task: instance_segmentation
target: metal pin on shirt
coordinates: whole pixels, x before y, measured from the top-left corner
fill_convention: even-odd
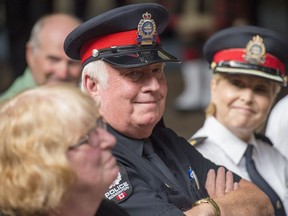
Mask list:
[[[165,182],[165,186],[168,188],[172,188],[172,187]]]
[[[199,190],[200,188],[200,186],[198,178],[195,172],[195,171],[192,170],[191,166],[189,166],[188,175],[189,175],[189,179],[191,180],[195,179],[194,180],[196,184],[197,189]]]

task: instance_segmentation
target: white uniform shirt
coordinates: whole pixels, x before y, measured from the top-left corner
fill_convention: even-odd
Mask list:
[[[249,176],[246,169],[244,153],[245,153],[248,144],[241,140],[233,134],[225,127],[213,117],[207,117],[203,126],[200,130],[197,131],[193,138],[200,137],[208,137],[204,142],[195,146],[197,150],[201,152],[204,156],[217,164],[225,166],[228,169],[246,179],[250,180]],[[249,143],[254,146],[253,157],[257,168],[260,174],[274,190],[278,195],[282,201],[286,212],[288,212],[288,162],[275,148],[261,140],[256,140],[254,136]]]
[[[273,143],[274,147],[278,149],[288,161],[288,95],[287,95],[278,102],[272,110],[268,119],[266,130],[266,136],[270,138],[270,139]]]

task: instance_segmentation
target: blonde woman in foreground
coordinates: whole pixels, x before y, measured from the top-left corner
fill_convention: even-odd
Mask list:
[[[0,108],[0,129],[1,133],[0,154],[0,208],[3,215],[24,216],[51,216],[55,215],[68,216],[95,216],[97,209],[102,211],[100,215],[127,215],[124,211],[111,202],[102,201],[105,192],[116,177],[118,172],[118,167],[115,159],[112,155],[111,150],[114,146],[116,141],[114,137],[105,130],[105,125],[99,117],[98,109],[94,102],[89,96],[85,96],[77,87],[61,84],[63,85],[46,85],[26,91],[4,102]]]

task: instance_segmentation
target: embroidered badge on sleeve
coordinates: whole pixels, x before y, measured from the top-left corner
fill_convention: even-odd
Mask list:
[[[120,203],[127,199],[131,194],[133,190],[131,184],[129,180],[128,175],[124,166],[120,164],[118,164],[119,168],[118,176],[117,177],[114,181],[109,187],[109,190],[105,193],[105,197],[110,200],[114,201],[116,203]]]

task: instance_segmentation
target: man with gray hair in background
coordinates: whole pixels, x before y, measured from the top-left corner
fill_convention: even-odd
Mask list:
[[[26,45],[26,58],[28,66],[22,76],[18,77],[6,91],[0,95],[0,101],[11,97],[21,91],[51,82],[69,82],[77,84],[79,83],[81,72],[81,66],[80,62],[69,58],[65,53],[63,47],[64,41],[69,32],[70,32],[82,22],[79,19],[71,15],[59,13],[60,14],[53,14],[44,16],[36,22],[32,30],[30,38]]]

